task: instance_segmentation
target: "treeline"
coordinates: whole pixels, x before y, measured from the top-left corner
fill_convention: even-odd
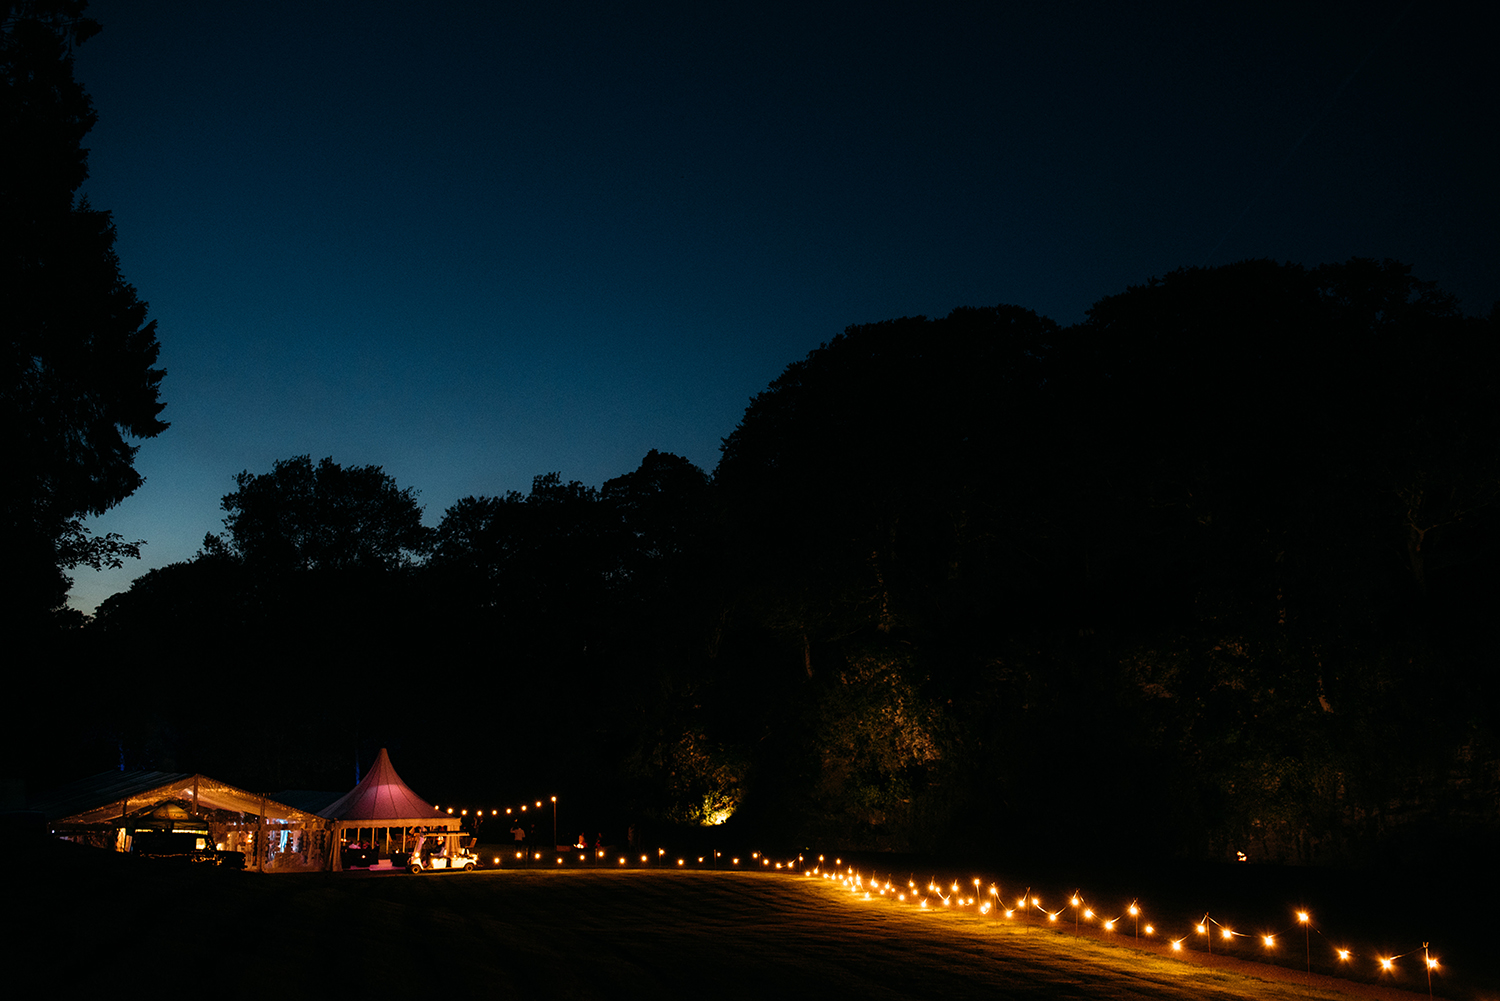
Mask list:
[[[1072,328],[1011,305],[853,327],[794,364],[751,402],[711,476],[680,457],[652,451],[635,471],[594,488],[546,474],[525,494],[463,498],[425,529],[416,493],[380,471],[297,457],[237,478],[224,523],[194,560],[152,571],[103,604],[67,656],[121,666],[59,721],[73,734],[71,766],[191,768],[258,788],[348,787],[355,757],[390,745],[408,781],[438,800],[560,791],[597,826],[721,824],[791,841],[895,849],[1141,850],[1198,857],[1338,861],[1496,831],[1500,775],[1493,654],[1500,458],[1497,315],[1473,319],[1401,264],[1360,260],[1310,269],[1264,261],[1180,271],[1100,301]]]

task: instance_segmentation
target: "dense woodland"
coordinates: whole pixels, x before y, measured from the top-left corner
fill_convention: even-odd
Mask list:
[[[1500,472],[1496,321],[1461,316],[1449,299],[1395,262],[1355,261],[1312,269],[1264,261],[1181,271],[1097,302],[1084,323],[1067,329],[1014,305],[853,327],[794,364],[751,402],[712,474],[659,451],[599,489],[540,474],[527,494],[463,498],[425,529],[417,491],[380,471],[299,456],[235,478],[223,525],[194,560],[149,572],[56,642],[65,661],[122,665],[58,715],[48,768],[84,773],[118,765],[198,770],[255,788],[342,788],[385,745],[413,784],[439,801],[499,802],[557,791],[591,827],[727,824],[760,837],[877,848],[1132,848],[1193,857],[1342,862],[1491,833],[1498,826],[1493,652]]]
[[[1261,260],[1179,271],[1102,299],[1068,329],[1017,305],[852,327],[792,365],[750,403],[711,473],[661,451],[597,488],[544,472],[525,494],[464,498],[425,526],[417,488],[381,471],[303,455],[227,477],[224,524],[192,560],[148,572],[86,620],[64,606],[70,571],[126,559],[139,544],[90,534],[84,524],[137,489],[131,442],[164,432],[155,324],[119,270],[112,219],[80,197],[94,110],[72,75],[72,49],[98,30],[78,0],[8,4],[0,33],[0,120],[10,150],[0,165],[0,414],[8,450],[0,497],[8,534],[0,623],[10,648],[6,764],[33,791],[113,767],[197,771],[255,790],[346,789],[383,745],[411,784],[433,801],[491,805],[559,794],[570,826],[609,832],[705,828],[772,843],[893,849],[1127,851],[1192,858],[1351,863],[1465,844],[1500,831],[1500,753],[1492,630],[1500,603],[1500,311],[1475,319],[1399,263],[1357,259],[1313,268]]]

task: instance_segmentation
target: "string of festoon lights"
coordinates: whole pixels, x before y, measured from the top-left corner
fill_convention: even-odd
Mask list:
[[[1174,954],[1201,943],[1211,962],[1215,934],[1224,943],[1238,939],[1257,940],[1263,954],[1274,953],[1280,941],[1303,931],[1305,968],[1312,974],[1311,935],[1317,933],[1339,965],[1356,971],[1359,960],[1374,960],[1374,971],[1382,976],[1396,974],[1399,960],[1420,956],[1431,997],[1433,976],[1442,967],[1427,942],[1400,954],[1357,956],[1350,947],[1330,940],[1305,908],[1292,911],[1292,922],[1279,930],[1251,933],[1233,929],[1207,913],[1186,932],[1175,937],[1147,919],[1139,898],[1133,899],[1111,918],[1076,889],[1054,910],[1029,886],[1017,896],[1004,895],[998,883],[973,876],[967,883],[953,880],[940,884],[934,877],[919,885],[913,874],[901,885],[892,873],[883,881],[873,874],[869,877],[835,857],[831,868],[823,854],[815,862],[801,854],[780,861],[758,851],[743,857],[714,850],[704,855],[678,856],[663,848],[640,854],[615,852],[601,845],[576,844],[566,853],[554,844],[555,865],[563,866],[574,861],[591,866],[689,869],[702,866],[794,874],[838,882],[855,898],[866,902],[882,899],[926,910],[970,908],[979,915],[1007,921],[1044,920],[1047,925],[1061,925],[1071,911],[1075,934],[1080,934],[1085,924],[1106,936],[1124,935],[1127,922],[1132,939],[1156,943]],[[551,804],[555,827],[557,796],[509,807],[486,810],[453,807],[438,812],[479,819],[533,815]],[[514,860],[534,863],[544,859],[544,852],[518,845],[513,852]],[[490,859],[495,867],[512,857],[510,853]]]
[[[1282,940],[1303,931],[1306,970],[1312,972],[1311,934],[1318,933],[1339,965],[1355,971],[1359,960],[1373,961],[1373,972],[1383,976],[1396,973],[1398,961],[1419,956],[1432,997],[1432,977],[1441,967],[1428,942],[1399,954],[1357,957],[1351,948],[1328,940],[1307,909],[1293,910],[1288,924],[1279,930],[1248,933],[1230,927],[1207,913],[1186,932],[1175,937],[1145,917],[1139,898],[1132,900],[1111,917],[1076,888],[1053,910],[1031,886],[1015,895],[1004,893],[997,882],[974,877],[967,883],[956,880],[939,883],[934,877],[920,884],[913,874],[901,882],[891,873],[883,880],[873,873],[869,876],[835,858],[831,868],[820,855],[817,864],[802,870],[805,877],[836,881],[860,901],[884,900],[925,910],[971,909],[976,914],[1001,920],[1023,922],[1029,917],[1049,925],[1062,925],[1071,911],[1075,934],[1081,933],[1085,925],[1106,937],[1117,935],[1156,944],[1175,954],[1197,945],[1206,949],[1211,962],[1215,935],[1225,944],[1236,939],[1256,940],[1263,955],[1273,954]]]

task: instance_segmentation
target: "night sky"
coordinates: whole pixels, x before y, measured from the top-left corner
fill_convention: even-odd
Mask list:
[[[85,612],[150,568],[189,558],[220,521],[234,473],[300,454],[380,467],[420,493],[429,525],[460,497],[528,490],[534,476],[551,470],[593,486],[635,468],[650,448],[681,454],[709,471],[749,400],[787,366],[850,324],[1010,302],[1074,323],[1096,299],[1180,267],[1265,257],[1311,265],[1356,256],[1400,259],[1483,315],[1500,296],[1500,101],[1491,3],[1244,4],[1236,14],[1213,4],[1003,4],[253,3],[93,0],[88,11],[105,29],[78,50],[76,72],[99,111],[85,193],[117,220],[121,268],[159,322],[168,430],[137,454],[146,485],[92,527],[148,541],[142,559],[113,574],[79,570],[71,601]]]

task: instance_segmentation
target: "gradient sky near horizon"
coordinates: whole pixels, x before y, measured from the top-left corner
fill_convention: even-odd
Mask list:
[[[1072,323],[1097,299],[1181,267],[1266,257],[1311,265],[1357,256],[1400,259],[1483,315],[1500,296],[1500,103],[1492,48],[1500,16],[1481,3],[1192,4],[1042,3],[448,3],[93,0],[89,12],[105,30],[78,49],[76,71],[98,110],[85,194],[115,215],[122,271],[158,320],[167,431],[139,449],[144,487],[91,526],[148,542],[141,559],[116,572],[76,571],[71,603],[86,611],[150,568],[189,558],[220,521],[233,474],[299,454],[382,468],[418,491],[430,525],[459,497],[528,490],[533,476],[551,471],[594,485],[635,468],[650,448],[681,454],[709,471],[748,402],[789,364],[852,324],[1008,302]]]

